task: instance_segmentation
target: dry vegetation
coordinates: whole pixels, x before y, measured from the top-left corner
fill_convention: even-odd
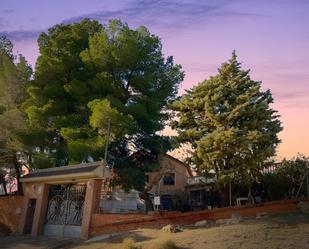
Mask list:
[[[270,217],[266,217],[259,219],[248,219],[238,224],[232,225],[226,225],[202,227],[186,227],[183,232],[173,233],[167,233],[161,230],[155,229],[140,229],[118,237],[113,238],[109,241],[100,241],[89,243],[85,243],[81,245],[74,247],[74,249],[309,249],[309,214],[294,213],[294,214],[279,215]],[[129,237],[131,239],[124,239]]]
[[[140,244],[142,243],[137,243],[131,238],[125,238],[122,243],[122,245],[123,249],[179,249],[173,241],[169,240],[157,240],[150,243]]]

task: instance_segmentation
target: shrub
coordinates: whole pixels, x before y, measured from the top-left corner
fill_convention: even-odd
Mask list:
[[[135,241],[131,238],[127,238],[125,239],[124,239],[122,243],[123,249],[142,249],[141,246],[136,245]]]
[[[156,241],[150,244],[149,245],[149,246],[145,248],[147,249],[178,249],[178,248],[174,242],[170,240],[166,240],[164,241]]]
[[[309,166],[309,158],[302,155],[298,155],[298,156],[290,160],[285,159],[281,162],[277,164],[273,172],[264,175],[263,184],[266,188],[269,196],[271,200],[278,200],[287,198],[296,197],[298,191],[300,189],[299,196],[306,196],[306,184],[301,184],[303,183],[303,179],[307,171],[307,167]]]

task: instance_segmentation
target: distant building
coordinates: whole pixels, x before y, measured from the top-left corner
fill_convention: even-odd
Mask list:
[[[146,178],[147,178],[146,189],[153,208],[154,206],[154,197],[160,197],[160,205],[158,208],[161,210],[177,210],[182,211],[206,209],[212,206],[218,206],[219,198],[217,194],[213,192],[213,187],[212,187],[216,180],[214,177],[210,178],[206,178],[202,176],[194,176],[190,166],[167,154],[165,154],[159,161],[159,167],[152,172],[147,173]],[[133,190],[127,193],[120,188],[122,187],[110,188],[108,192],[101,195],[100,206],[102,212],[121,213],[144,211],[145,207],[144,199],[140,198],[140,192]]]
[[[148,173],[148,181],[147,186],[150,190],[148,192],[152,197],[156,196],[160,196],[161,200],[161,204],[160,202],[161,209],[166,210],[181,209],[183,205],[188,205],[188,194],[186,191],[188,181],[193,175],[192,171],[189,165],[186,164],[171,156],[166,154],[161,162],[160,170]]]
[[[159,167],[152,172],[147,173],[146,178],[147,178],[146,191],[149,195],[152,202],[155,196],[160,196],[161,202],[160,208],[164,210],[170,210],[175,209],[176,202],[184,198],[187,200],[186,186],[189,178],[193,176],[192,170],[188,165],[169,155],[165,154],[159,162]],[[134,212],[142,210],[145,210],[145,205],[144,200],[141,199],[138,191],[132,190],[128,193],[124,192],[120,187],[117,187],[108,191],[109,193],[103,190],[103,194],[101,195],[100,206],[102,212],[110,212],[114,213],[123,212]]]

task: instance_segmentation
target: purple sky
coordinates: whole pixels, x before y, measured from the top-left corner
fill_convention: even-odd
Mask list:
[[[251,69],[252,79],[263,81],[263,89],[270,88],[275,99],[274,107],[279,111],[284,128],[280,135],[282,142],[278,150],[279,157],[291,157],[300,152],[309,156],[309,30],[309,0],[199,0],[176,1],[168,0],[164,1],[144,0],[101,1],[97,0],[55,0],[51,1],[29,0],[25,1],[11,0],[0,0],[0,34],[6,34],[15,43],[15,49],[24,54],[33,66],[38,54],[36,42],[39,33],[56,24],[63,22],[68,23],[80,20],[85,17],[94,18],[104,23],[113,18],[119,18],[127,23],[133,28],[142,25],[147,26],[151,32],[161,37],[165,54],[174,56],[176,62],[182,65],[186,73],[186,77],[181,87],[181,93],[186,89],[216,73],[219,65],[230,57],[232,50],[236,49],[240,61],[244,61],[243,66]]]

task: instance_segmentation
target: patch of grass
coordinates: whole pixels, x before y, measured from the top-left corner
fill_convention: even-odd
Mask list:
[[[127,238],[125,239],[124,239],[122,243],[123,249],[142,249],[142,247],[136,244],[134,240],[131,238]]]
[[[174,242],[170,240],[166,240],[162,241],[158,240],[159,241],[155,241],[148,245],[145,249],[179,249]]]

